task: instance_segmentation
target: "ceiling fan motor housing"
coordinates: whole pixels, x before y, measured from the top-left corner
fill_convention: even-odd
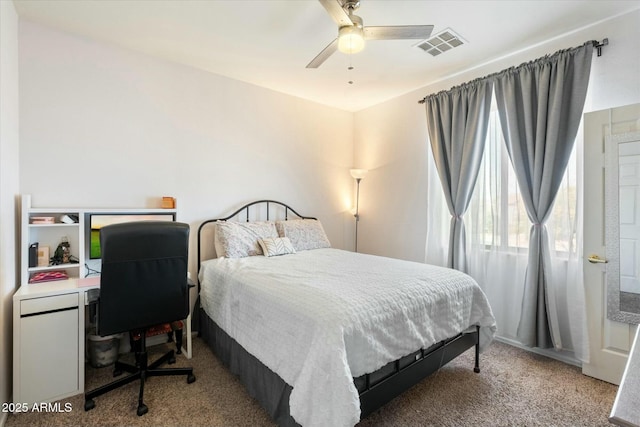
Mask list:
[[[360,5],[360,1],[354,0],[344,0],[342,4],[342,7],[349,13],[350,13],[356,10]]]

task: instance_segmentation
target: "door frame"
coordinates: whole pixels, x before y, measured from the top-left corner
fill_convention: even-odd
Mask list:
[[[587,258],[593,254],[603,257],[606,253],[605,203],[606,199],[605,173],[607,145],[620,135],[640,130],[640,104],[627,106],[586,113],[584,117],[584,171],[583,182],[584,210],[583,233],[583,268],[587,329],[589,345],[589,357],[582,367],[583,374],[616,384],[620,383],[637,326],[607,319],[607,275],[612,273],[605,263],[591,264]]]

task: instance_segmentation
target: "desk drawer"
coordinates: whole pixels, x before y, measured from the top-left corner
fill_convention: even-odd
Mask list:
[[[48,312],[73,308],[77,308],[79,304],[78,293],[71,293],[60,295],[36,298],[24,300],[21,301],[20,312],[21,316],[37,314],[37,313]]]

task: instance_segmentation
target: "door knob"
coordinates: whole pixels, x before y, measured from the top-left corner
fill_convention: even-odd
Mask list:
[[[608,263],[608,260],[604,259],[595,254],[592,254],[587,258],[590,263]]]

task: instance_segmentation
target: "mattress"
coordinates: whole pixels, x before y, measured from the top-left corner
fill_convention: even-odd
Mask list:
[[[459,271],[423,264],[326,248],[306,251],[278,257],[219,258],[203,262],[199,276],[201,285],[200,295],[203,309],[210,318],[245,349],[292,387],[289,403],[291,415],[302,426],[353,426],[361,419],[359,401],[353,378],[377,370],[389,362],[453,336],[475,325],[481,325],[480,346],[482,350],[492,340],[496,328],[495,321],[486,297],[474,280]]]

